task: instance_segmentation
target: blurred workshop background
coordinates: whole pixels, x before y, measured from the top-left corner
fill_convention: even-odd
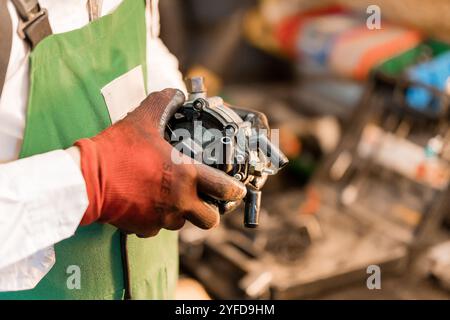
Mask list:
[[[214,299],[249,298],[268,299],[450,299],[450,194],[449,190],[450,158],[449,98],[450,90],[450,0],[322,0],[162,0],[160,4],[163,41],[178,58],[183,75],[204,75],[210,95],[220,95],[232,104],[260,110],[268,115],[272,127],[280,129],[280,145],[290,159],[289,167],[270,179],[263,190],[261,223],[257,230],[242,228],[242,215],[239,211],[223,217],[221,226],[209,232],[187,227],[180,233],[181,274],[178,297]],[[381,271],[381,289],[376,280],[377,271]]]

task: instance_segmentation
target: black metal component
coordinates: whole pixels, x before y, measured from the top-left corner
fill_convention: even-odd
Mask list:
[[[259,224],[259,218],[261,199],[261,191],[255,189],[247,185],[247,194],[245,200],[244,221],[244,225],[248,228],[256,228]]]
[[[127,300],[131,300],[132,298],[131,293],[131,289],[130,272],[128,256],[127,243],[127,239],[128,235],[122,232],[120,232],[120,246],[122,265],[123,274],[124,288],[124,299]]]

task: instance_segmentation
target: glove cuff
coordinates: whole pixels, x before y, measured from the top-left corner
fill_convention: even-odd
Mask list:
[[[77,141],[76,141],[74,145],[79,148],[81,157],[81,170],[85,181],[89,203],[88,207],[80,223],[81,226],[92,224],[99,219],[101,215],[102,199],[103,198],[101,190],[100,173],[99,159],[95,142],[90,139],[82,139]]]

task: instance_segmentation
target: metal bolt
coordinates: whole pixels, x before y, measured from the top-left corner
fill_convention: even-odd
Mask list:
[[[228,124],[225,128],[225,134],[228,136],[234,136],[237,131],[237,127],[233,124]]]
[[[243,177],[242,174],[238,173],[237,172],[234,176],[234,178],[240,181],[244,178]]]
[[[196,100],[195,100],[193,104],[193,109],[196,111],[202,111],[206,104],[205,100],[200,98]]]
[[[202,77],[192,77],[187,79],[186,78],[186,83],[187,89],[189,93],[202,93],[206,92],[206,88],[204,82],[204,78]]]
[[[271,168],[263,168],[262,170],[262,174],[263,173],[270,175],[274,175],[276,174],[276,170],[275,170]]]

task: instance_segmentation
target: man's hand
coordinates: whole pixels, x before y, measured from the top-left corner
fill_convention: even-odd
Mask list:
[[[142,237],[155,236],[161,228],[172,230],[180,229],[187,219],[199,227],[206,229],[216,226],[219,222],[219,213],[216,207],[206,203],[199,197],[199,193],[221,200],[238,201],[245,196],[246,190],[243,184],[222,172],[202,164],[195,164],[190,161],[186,161],[180,164],[173,162],[171,157],[174,151],[171,145],[162,138],[166,123],[184,101],[184,94],[174,89],[167,89],[149,95],[136,110],[130,113],[123,119],[91,139],[81,139],[74,144],[80,149],[82,172],[86,182],[89,201],[89,205],[81,224],[85,225],[95,222],[109,223],[128,233],[134,233]]]

